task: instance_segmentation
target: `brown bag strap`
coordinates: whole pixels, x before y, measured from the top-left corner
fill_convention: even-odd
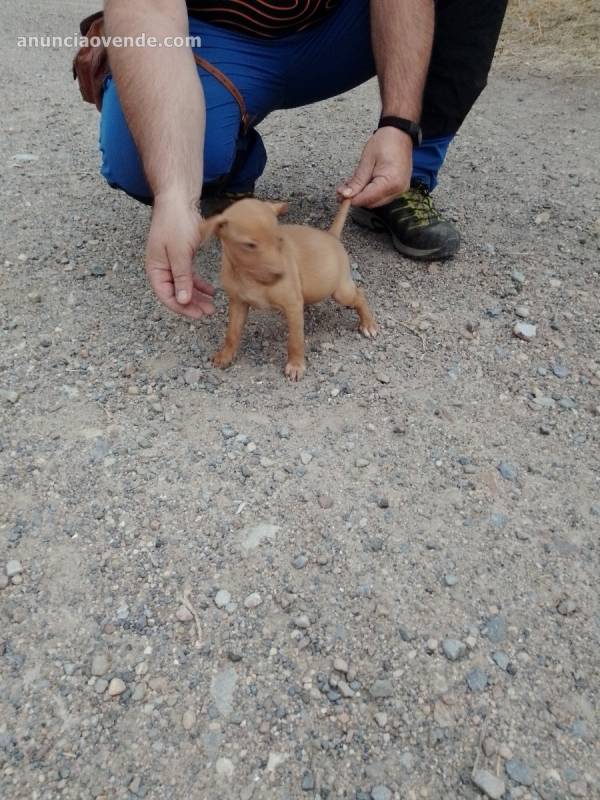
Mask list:
[[[243,97],[233,82],[222,72],[216,67],[209,62],[194,53],[194,58],[197,65],[213,76],[217,80],[227,89],[236,101],[239,107],[241,118],[241,125],[243,134],[246,134],[250,126],[252,120],[247,110],[245,102]]]

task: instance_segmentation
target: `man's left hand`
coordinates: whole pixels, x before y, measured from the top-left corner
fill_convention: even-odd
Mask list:
[[[352,205],[363,207],[372,208],[384,205],[392,201],[409,188],[412,172],[412,142],[409,136],[404,132],[392,127],[379,128],[371,137],[364,149],[359,163],[353,177],[337,190],[341,198],[352,198]]]

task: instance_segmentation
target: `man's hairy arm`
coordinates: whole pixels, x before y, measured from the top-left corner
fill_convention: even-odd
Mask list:
[[[434,26],[434,0],[371,0],[371,35],[384,115],[393,115],[416,121],[420,119],[423,94],[432,47]],[[373,207],[388,203],[409,187],[412,168],[412,143],[408,134],[393,128],[382,128],[371,137],[365,148],[354,176],[340,191],[343,196],[352,197],[354,205]]]
[[[154,291],[163,303],[176,312],[195,318],[212,311],[211,287],[193,275],[192,261],[199,242],[199,215],[196,208],[202,186],[205,115],[204,97],[190,47],[109,47],[109,62],[125,117],[141,158],[146,176],[154,197],[153,215],[146,253],[146,268]],[[138,36],[141,32],[162,42],[167,37],[185,37],[189,34],[185,0],[105,0],[106,34],[112,37]]]

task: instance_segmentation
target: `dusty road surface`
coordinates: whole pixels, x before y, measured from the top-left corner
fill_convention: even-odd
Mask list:
[[[304,383],[288,386],[283,377],[285,326],[275,315],[252,315],[239,359],[228,372],[216,372],[207,362],[225,330],[224,299],[214,320],[191,325],[158,307],[146,284],[141,262],[149,212],[107,188],[97,174],[97,112],[81,103],[68,72],[71,51],[17,51],[17,34],[70,31],[94,3],[40,1],[2,4],[0,337],[0,796],[9,800],[221,800],[338,800],[407,800],[600,798],[599,732],[600,322],[600,155],[598,79],[565,75],[551,80],[499,68],[452,150],[437,199],[465,233],[463,251],[450,265],[418,266],[398,257],[385,239],[348,225],[344,238],[383,329],[375,343],[359,338],[352,313],[327,303],[308,311],[309,367]],[[371,85],[295,116],[279,114],[262,125],[271,158],[259,195],[290,200],[292,220],[327,226],[334,209],[333,186],[352,169],[376,113],[376,89]],[[217,280],[217,247],[199,254],[198,270]],[[536,326],[531,342],[512,335],[517,321]]]

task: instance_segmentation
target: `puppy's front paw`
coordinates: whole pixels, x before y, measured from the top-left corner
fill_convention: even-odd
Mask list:
[[[212,362],[215,367],[223,369],[229,367],[233,360],[233,353],[232,353],[226,349],[222,349],[214,354],[212,358]]]
[[[299,381],[303,378],[305,371],[306,367],[304,362],[287,362],[285,370],[285,374],[291,381],[295,382]]]
[[[378,334],[378,327],[374,320],[372,320],[366,323],[361,323],[359,326],[359,330],[361,334],[367,338],[375,338]]]

